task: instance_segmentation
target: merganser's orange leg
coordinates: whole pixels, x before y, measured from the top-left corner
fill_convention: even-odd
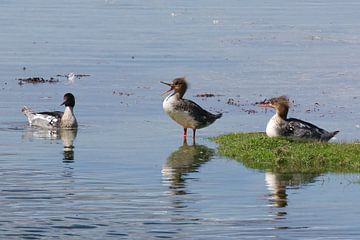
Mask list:
[[[184,138],[188,137],[187,136],[187,128],[184,128],[183,135]]]

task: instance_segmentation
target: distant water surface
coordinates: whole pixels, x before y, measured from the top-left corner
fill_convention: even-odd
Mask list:
[[[356,1],[225,1],[124,1],[110,0],[74,1],[0,1],[1,16],[0,59],[0,177],[2,184],[0,190],[0,238],[6,239],[240,239],[356,239],[360,237],[359,200],[359,174],[326,174],[274,173],[245,168],[241,163],[217,156],[215,145],[208,141],[208,137],[234,131],[262,131],[273,112],[257,108],[254,103],[270,97],[285,94],[295,101],[290,115],[310,121],[330,130],[341,130],[335,141],[353,141],[359,138],[360,40],[360,3]],[[197,145],[182,142],[182,130],[163,113],[161,92],[167,89],[158,81],[169,81],[178,76],[186,76],[191,84],[186,96],[213,112],[224,112],[224,116],[213,125],[198,131]],[[59,110],[64,92],[72,92],[77,97],[75,110],[80,126],[78,131],[51,132],[29,128],[20,110],[24,104],[40,111]],[[19,85],[16,79],[34,76],[59,79],[58,83],[29,84]],[[61,76],[71,73],[91,75],[73,81]],[[214,93],[214,98],[194,97],[202,93]]]

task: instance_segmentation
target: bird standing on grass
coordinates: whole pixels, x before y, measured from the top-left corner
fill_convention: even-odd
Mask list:
[[[173,91],[169,96],[167,96],[163,102],[163,108],[166,113],[176,122],[182,126],[184,130],[183,135],[185,139],[187,135],[187,128],[191,128],[193,131],[193,139],[195,142],[195,134],[197,129],[200,129],[208,126],[221,117],[222,113],[217,114],[213,114],[205,110],[193,101],[189,100],[183,98],[188,86],[184,77],[174,79],[171,83],[160,82],[168,86],[171,88],[162,94]]]

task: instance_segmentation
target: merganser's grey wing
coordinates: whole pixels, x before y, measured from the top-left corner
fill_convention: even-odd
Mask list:
[[[25,106],[22,110],[22,111],[27,118],[30,125],[32,126],[36,126],[44,128],[55,128],[59,126],[62,114],[63,113],[58,111],[54,112],[46,112],[36,113],[32,111],[32,109]]]
[[[179,110],[189,112],[189,115],[194,118],[194,119],[198,124],[197,128],[201,128],[209,125],[222,116],[222,113],[218,114],[213,114],[207,111],[191,100],[183,99],[175,106],[176,110]]]
[[[38,112],[37,114],[47,115],[55,117],[59,119],[61,119],[62,115],[63,117],[63,112],[59,111],[54,111],[52,112]]]
[[[338,133],[338,131],[330,132],[327,131],[315,125],[305,121],[294,118],[289,118],[291,119],[287,119],[286,134],[288,136],[292,136],[298,138],[314,139],[323,141],[327,141],[329,140]]]

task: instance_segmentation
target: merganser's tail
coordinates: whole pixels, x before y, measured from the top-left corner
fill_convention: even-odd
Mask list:
[[[29,124],[31,124],[35,116],[35,114],[32,109],[26,106],[24,106],[21,111],[22,111],[23,114],[27,117]]]
[[[218,113],[220,114],[215,114],[215,119],[218,119],[222,117],[223,113]]]
[[[332,132],[328,132],[324,134],[321,138],[322,141],[328,141],[332,138],[337,134],[340,132],[338,131],[334,131]]]

